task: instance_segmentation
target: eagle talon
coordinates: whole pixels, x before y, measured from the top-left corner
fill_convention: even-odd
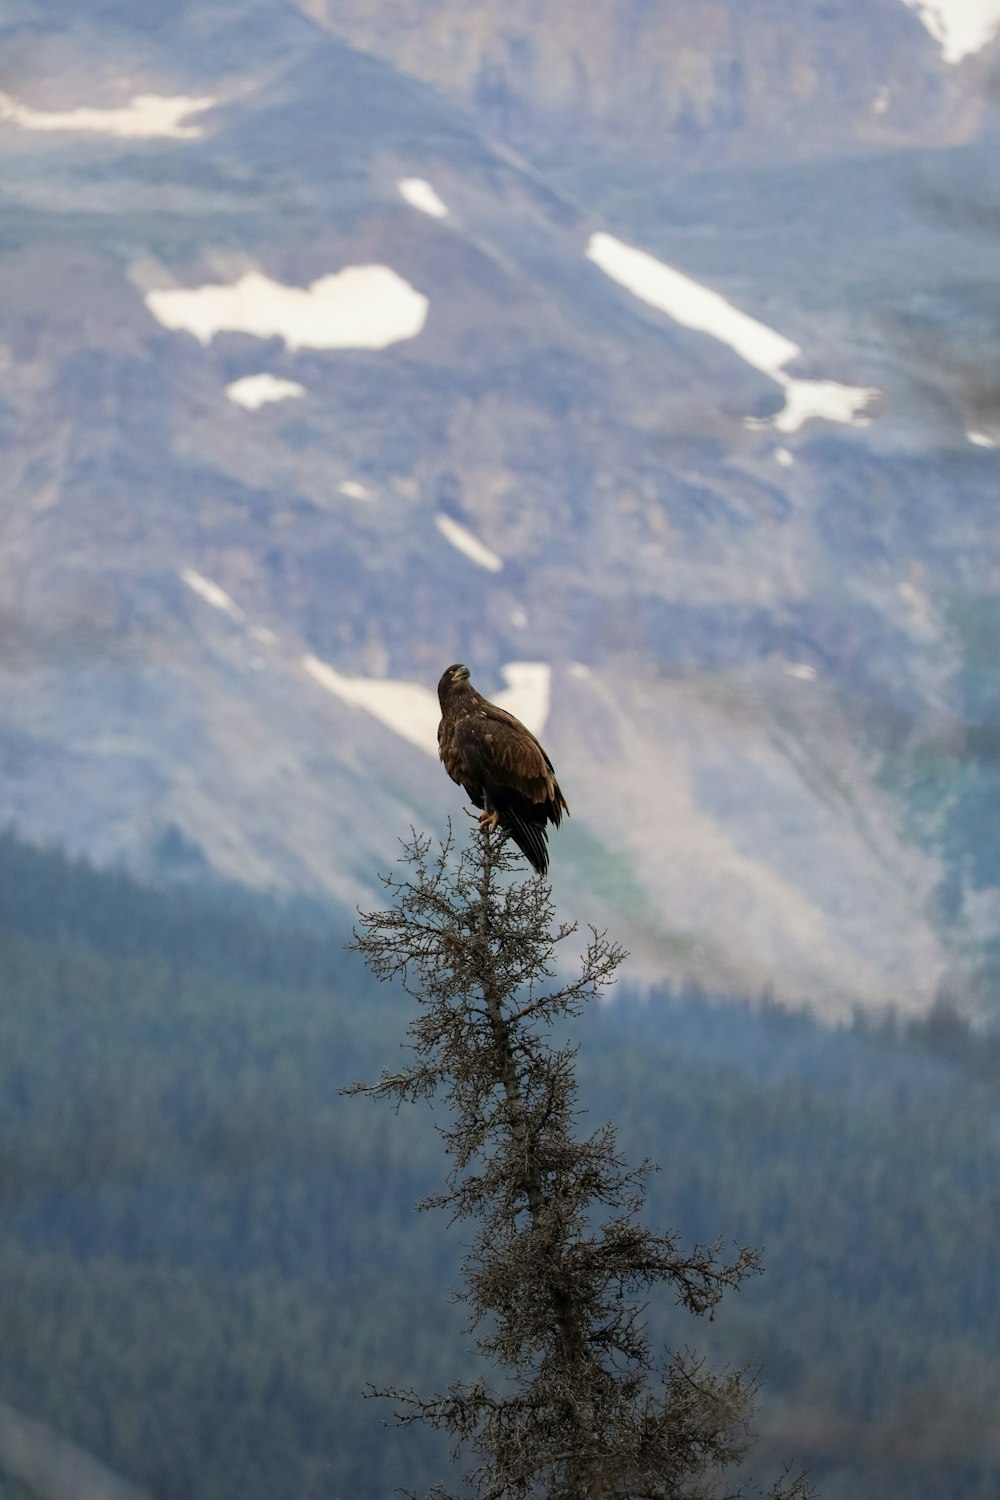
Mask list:
[[[495,810],[481,814],[478,825],[478,831],[491,833],[495,832],[499,822],[499,813]]]

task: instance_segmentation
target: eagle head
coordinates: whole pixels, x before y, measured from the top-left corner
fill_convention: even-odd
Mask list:
[[[468,666],[459,663],[449,666],[443,674],[439,682],[438,689],[439,698],[443,704],[445,698],[454,688],[463,686],[469,682],[471,674]]]

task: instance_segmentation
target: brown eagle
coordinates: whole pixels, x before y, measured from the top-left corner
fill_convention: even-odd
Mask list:
[[[539,876],[544,875],[548,869],[547,822],[559,827],[563,812],[570,813],[548,756],[539,742],[515,716],[487,700],[471,685],[469,667],[457,663],[447,668],[439,681],[438,692],[442,715],[438,730],[439,755],[451,779],[464,788],[475,806],[483,810],[478,827],[492,831],[499,825],[520,849]]]

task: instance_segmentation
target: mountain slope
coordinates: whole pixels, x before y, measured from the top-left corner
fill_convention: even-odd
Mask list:
[[[559,899],[577,916],[622,928],[643,976],[692,974],[721,987],[761,986],[841,1015],[855,1002],[924,1006],[962,956],[933,905],[943,865],[931,839],[918,848],[882,775],[887,743],[941,731],[959,655],[947,621],[948,595],[990,579],[996,453],[968,441],[957,406],[930,432],[890,339],[866,320],[855,330],[839,282],[811,306],[775,239],[762,259],[749,232],[725,252],[706,226],[704,180],[677,187],[668,214],[634,210],[642,182],[581,154],[556,183],[486,137],[465,108],[276,0],[240,6],[219,0],[156,18],[113,3],[66,22],[37,2],[9,25],[0,286],[0,428],[5,446],[0,744],[4,813],[32,834],[153,872],[187,862],[271,887],[365,900],[409,824],[440,830],[462,802],[433,760],[434,684],[446,662],[464,658],[487,694],[514,687],[555,758],[574,816],[553,847]],[[857,209],[858,264],[904,236],[923,244],[913,213],[894,199],[870,237]],[[792,218],[809,184],[777,168],[740,176],[743,208],[767,182]],[[927,34],[903,5],[886,24],[903,49],[928,46]],[[657,260],[670,236],[695,249],[678,276]],[[850,186],[896,159],[841,166]]]

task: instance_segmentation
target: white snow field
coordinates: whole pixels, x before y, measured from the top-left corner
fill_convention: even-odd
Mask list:
[[[358,265],[318,279],[307,288],[284,285],[257,271],[249,271],[233,284],[151,290],[144,295],[147,308],[164,327],[191,333],[205,346],[221,331],[242,331],[261,338],[283,337],[287,348],[331,349],[335,348],[380,349],[418,335],[426,322],[429,300],[392,269],[383,265]]]
[[[945,61],[955,65],[968,55],[978,52],[993,38],[1000,26],[1000,0],[904,0],[905,4],[915,11],[929,32],[939,44]]]
[[[489,548],[471,531],[444,513],[438,513],[435,517],[435,523],[439,531],[449,543],[477,565],[489,571],[497,572],[503,569],[503,559]]]
[[[302,665],[307,674],[344,703],[363,709],[391,730],[430,755],[437,756],[437,730],[440,714],[437,694],[421,684],[400,680],[386,680],[344,676],[311,653],[303,656]]]
[[[183,582],[210,605],[224,613],[238,623],[245,623],[246,617],[244,612],[218,584],[190,568],[183,568],[179,575]]]
[[[440,712],[436,691],[415,682],[344,676],[311,653],[302,657],[302,665],[307,674],[346,704],[363,709],[400,736],[432,756],[437,757],[437,730]],[[549,712],[551,669],[546,663],[514,662],[503,666],[502,672],[508,686],[494,697],[493,701],[513,713],[536,735],[541,735]]]
[[[778,382],[786,391],[785,407],[772,421],[780,432],[795,432],[811,417],[862,425],[868,421],[864,411],[878,392],[873,388],[852,387],[834,382],[797,379],[786,374],[782,367],[803,352],[797,344],[743,312],[728,300],[645,252],[601,231],[590,236],[586,254],[608,276],[640,299],[685,326],[716,338],[734,350],[745,362]]]
[[[398,190],[405,201],[413,207],[432,217],[443,218],[448,216],[448,209],[429,182],[424,179],[414,178],[400,179],[397,185]]]
[[[149,138],[163,137],[181,139],[198,138],[204,133],[202,127],[181,122],[212,107],[217,101],[210,97],[141,95],[135,97],[125,106],[105,108],[78,107],[62,111],[37,110],[18,103],[9,95],[0,92],[0,122],[13,124],[25,130],[101,133],[118,137]]]
[[[243,377],[229,384],[225,389],[230,400],[249,410],[256,410],[265,404],[303,396],[306,388],[297,382],[277,377],[270,373],[261,373]]]

